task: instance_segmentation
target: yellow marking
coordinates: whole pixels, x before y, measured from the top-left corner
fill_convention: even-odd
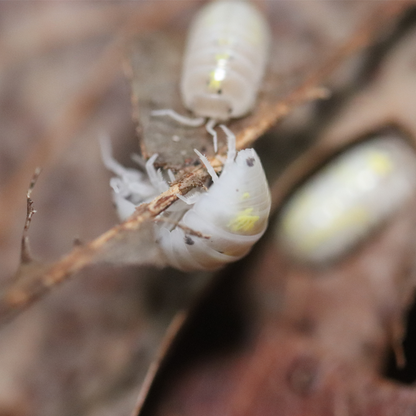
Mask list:
[[[357,207],[351,209],[332,221],[327,227],[318,229],[307,236],[304,239],[301,243],[301,249],[306,252],[310,252],[340,232],[351,227],[360,226],[366,226],[370,217],[369,212],[362,208]]]
[[[215,69],[210,72],[209,77],[208,85],[209,89],[216,92],[221,89],[222,85],[222,81],[226,78],[226,67],[231,56],[227,53],[220,53],[215,55],[216,66]]]
[[[242,196],[242,200],[246,200],[246,199],[250,198],[250,194],[249,192],[245,192]]]
[[[369,164],[372,170],[378,174],[383,175],[387,174],[387,173],[391,172],[393,167],[391,162],[392,161],[388,158],[389,157],[381,152],[372,152],[374,153],[369,156]]]
[[[226,74],[226,70],[222,67],[218,67],[211,71],[209,75],[209,80],[208,87],[212,90],[216,91],[220,89],[221,89],[222,82],[225,78]]]
[[[228,226],[231,231],[236,233],[247,232],[251,231],[256,223],[259,219],[259,216],[253,215],[252,216],[253,208],[248,208],[242,211],[237,214],[233,220],[231,220]]]

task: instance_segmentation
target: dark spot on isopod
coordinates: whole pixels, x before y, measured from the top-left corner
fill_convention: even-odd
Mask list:
[[[222,94],[222,89],[219,89],[217,92],[219,95]]]
[[[194,243],[193,239],[190,237],[189,236],[185,236],[184,240],[185,242],[185,244],[189,245],[193,245]]]
[[[252,157],[250,157],[246,159],[246,162],[249,167],[253,167],[255,162],[255,159]]]

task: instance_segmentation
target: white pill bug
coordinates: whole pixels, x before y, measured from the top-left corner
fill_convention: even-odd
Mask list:
[[[235,142],[234,137],[230,131],[221,126],[227,133],[229,146],[227,158],[221,175],[218,179],[206,159],[202,159],[212,176],[213,184],[206,193],[200,195],[191,209],[186,212],[181,220],[180,224],[208,236],[208,240],[187,235],[183,229],[179,227],[171,229],[165,224],[158,228],[158,240],[167,258],[170,265],[184,271],[197,270],[215,270],[246,255],[266,230],[271,204],[269,188],[261,162],[254,149],[247,149],[240,151],[235,158]]]
[[[241,117],[247,113],[253,108],[258,90],[265,68],[269,43],[269,33],[268,26],[264,18],[256,8],[249,1],[215,1],[207,5],[196,17],[191,27],[185,56],[181,84],[181,92],[185,106],[199,116],[212,118],[221,121],[226,121],[232,117]]]
[[[207,130],[214,136],[214,147],[217,148],[216,134],[213,129],[217,121],[226,121],[231,118],[242,117],[253,109],[261,81],[265,71],[270,41],[270,32],[269,27],[265,19],[252,3],[243,0],[237,1],[217,0],[206,5],[195,18],[190,28],[183,65],[180,87],[183,103],[190,110],[199,118],[191,119],[180,115],[171,110],[155,110],[152,115],[169,115],[180,123],[195,126],[202,125],[208,117]]]
[[[399,208],[404,204],[414,191],[416,182],[416,156],[412,148],[401,139],[391,136],[385,136],[356,145],[330,162],[296,191],[283,208],[277,228],[277,239],[291,255],[301,261],[318,264],[324,264],[338,259],[369,235],[372,229],[380,225]]]
[[[202,270],[215,270],[246,255],[263,234],[267,226],[271,203],[269,188],[261,162],[254,149],[241,150],[236,156],[235,145],[235,137],[225,126],[221,126],[227,135],[229,149],[226,162],[219,178],[205,157],[200,155],[214,182],[207,192],[198,192],[189,198],[183,197],[172,205],[162,216],[175,221],[179,221],[178,225],[159,220],[155,225],[155,236],[169,265],[183,271]],[[107,166],[118,175],[118,182],[130,182],[126,188],[131,192],[128,196],[123,187],[112,184],[114,200],[120,214],[126,212],[121,208],[125,201],[144,201],[143,197],[135,193],[135,182],[138,177],[127,176],[125,172],[114,169],[107,154]],[[202,234],[204,239],[186,232],[187,228]],[[143,177],[139,178],[139,186],[144,182]],[[160,174],[155,185],[159,187]],[[120,219],[125,220],[124,215]],[[153,192],[157,193],[156,187]]]

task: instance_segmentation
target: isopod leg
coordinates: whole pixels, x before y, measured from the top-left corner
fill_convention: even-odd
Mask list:
[[[199,150],[194,149],[195,152],[198,156],[202,162],[205,166],[212,179],[214,183],[218,181],[218,176],[210,163],[207,158],[198,151]]]
[[[112,154],[112,148],[110,139],[108,135],[100,135],[99,140],[102,157],[103,162],[107,169],[108,169],[115,174],[121,177],[122,176],[129,172],[125,167],[118,163],[114,158]]]
[[[216,120],[214,119],[209,119],[205,126],[208,133],[212,135],[213,136],[213,140],[214,152],[217,153],[218,145],[218,140],[216,130],[215,132],[214,128],[216,124]]]
[[[176,181],[175,175],[173,173],[171,169],[168,169],[168,174],[170,182],[172,183]]]
[[[155,189],[158,189],[159,184],[159,180],[157,174],[157,172],[154,166],[154,163],[158,156],[158,154],[153,154],[148,160],[145,165],[148,176],[150,181],[152,185]]]
[[[158,154],[154,154],[151,158],[150,157],[146,163],[146,170],[150,181],[153,187],[157,190],[161,192],[162,192],[166,191],[169,187],[169,185],[164,180],[162,175],[161,172],[156,170],[154,166],[154,163],[158,156]]]
[[[236,139],[234,133],[224,125],[220,125],[219,127],[223,130],[227,137],[227,144],[228,148],[226,164],[233,163],[236,156]]]
[[[152,116],[167,116],[173,119],[179,123],[185,125],[194,127],[198,127],[203,125],[205,121],[205,118],[201,117],[195,118],[190,118],[179,114],[173,110],[171,109],[161,109],[159,110],[153,110],[151,113]]]
[[[198,192],[199,193],[195,193],[189,196],[184,196],[180,194],[175,194],[177,197],[188,205],[192,205],[196,203],[199,198],[200,198],[201,194]]]

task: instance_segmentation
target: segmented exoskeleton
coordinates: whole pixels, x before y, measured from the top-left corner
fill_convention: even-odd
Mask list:
[[[268,24],[260,12],[249,1],[237,0],[231,1],[217,0],[206,5],[195,18],[190,28],[184,60],[180,87],[184,105],[200,118],[190,119],[180,115],[171,110],[155,110],[152,115],[169,115],[181,123],[193,126],[202,125],[208,117],[207,129],[214,137],[214,147],[217,148],[216,134],[213,128],[218,121],[226,121],[232,118],[243,116],[252,110],[265,69],[269,47],[270,39]]]
[[[191,209],[186,212],[179,223],[209,237],[205,239],[187,235],[183,229],[179,227],[172,229],[163,224],[158,230],[158,240],[167,258],[170,265],[182,270],[212,270],[234,261],[246,255],[263,234],[267,226],[271,203],[269,188],[261,162],[254,149],[241,150],[236,157],[234,137],[228,129],[228,155],[219,179],[206,160],[202,159],[212,175],[213,183],[207,192],[200,195]]]
[[[415,189],[416,179],[416,157],[413,149],[404,141],[396,137],[386,135],[354,146],[330,162],[296,191],[284,207],[277,229],[277,238],[286,248],[291,255],[302,261],[317,263],[324,263],[337,259],[351,249],[400,207],[402,206]]]
[[[263,234],[267,226],[271,202],[269,188],[261,162],[254,149],[241,150],[236,156],[234,135],[225,126],[221,126],[227,134],[229,147],[226,162],[219,178],[206,158],[197,152],[211,175],[213,183],[207,192],[199,192],[188,198],[177,195],[181,198],[162,215],[180,223],[159,221],[155,226],[156,239],[165,255],[169,265],[184,271],[197,270],[213,270],[242,257],[248,253],[253,245]],[[130,170],[124,172],[116,168],[108,150],[104,158],[107,167],[119,176],[117,182],[124,184],[115,186],[114,177],[112,180],[113,198],[123,221],[128,213],[125,207],[126,200],[131,214],[134,210],[134,201],[146,200],[135,192],[138,175],[132,176]],[[147,170],[154,170],[148,176],[153,179],[155,195],[161,188],[161,174],[156,172],[153,166],[155,155],[146,164]],[[183,230],[189,229],[201,233],[205,237],[198,237]],[[149,179],[140,177],[137,189],[145,182],[150,185]]]

